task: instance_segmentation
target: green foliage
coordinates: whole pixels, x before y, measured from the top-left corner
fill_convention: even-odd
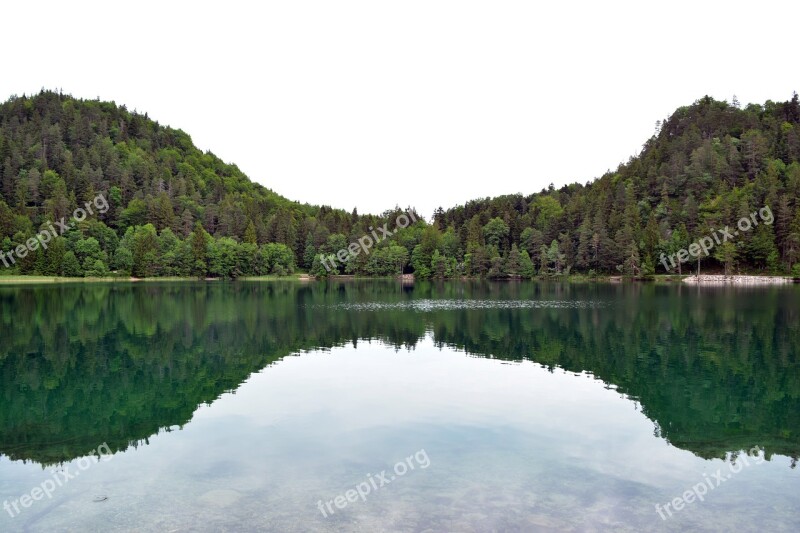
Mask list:
[[[81,277],[84,273],[78,260],[73,251],[67,251],[64,255],[62,263],[61,275],[67,277]]]
[[[314,236],[312,232],[308,232],[305,243],[303,257],[303,268],[311,269],[314,263],[314,259],[317,254],[317,249]]]
[[[714,249],[714,258],[724,265],[725,275],[731,275],[732,268],[738,254],[736,246],[732,242],[726,241]]]
[[[248,225],[244,235],[244,242],[250,244],[257,244],[257,236],[255,226],[251,220]]]
[[[562,274],[565,263],[566,256],[561,252],[558,241],[553,240],[549,247],[542,245],[540,253],[542,260],[541,274],[548,276],[557,276]]]
[[[134,198],[130,202],[126,208],[122,210],[118,224],[121,227],[125,227],[142,226],[148,223],[148,212],[147,205],[142,199]]]
[[[314,276],[321,278],[325,278],[335,274],[336,276],[337,272],[333,269],[332,269],[329,261],[327,262],[328,268],[325,267],[323,260],[327,259],[324,254],[316,254],[313,260],[311,268],[309,269],[309,273]],[[327,269],[330,268],[331,270]]]
[[[209,268],[209,243],[211,238],[205,230],[199,220],[195,226],[194,230],[190,235],[189,239],[191,244],[191,270],[194,275],[203,278],[208,274]]]
[[[169,227],[161,231],[158,240],[159,257],[157,275],[162,276],[170,276],[185,277],[191,275],[191,253],[189,244],[179,239]]]
[[[559,218],[563,215],[564,211],[557,197],[549,195],[542,195],[534,198],[531,204],[531,209],[536,215],[536,225],[544,231],[550,229],[551,225],[557,222]]]
[[[480,248],[485,244],[496,244],[504,258],[514,244],[528,253],[536,268],[549,276],[558,271],[548,243],[558,240],[563,273],[573,266],[580,272],[613,273],[617,267],[629,275],[648,275],[652,267],[659,268],[661,252],[668,256],[688,247],[691,242],[727,225],[734,229],[737,221],[768,205],[775,213],[774,224],[764,223],[736,237],[735,263],[741,270],[786,272],[800,257],[800,123],[800,106],[796,97],[788,102],[749,106],[743,109],[705,97],[691,105],[678,109],[646,143],[641,154],[586,186],[574,184],[526,196],[514,195],[478,200],[438,213],[436,220],[439,227],[454,228],[466,252],[465,265],[471,275],[486,276],[491,268],[491,258]],[[730,253],[702,259],[705,271],[731,269]],[[693,261],[676,265],[681,274]],[[505,242],[501,221],[510,229]]]
[[[131,274],[133,263],[133,256],[130,249],[121,246],[115,255],[112,264],[112,268],[119,273],[127,275]]]
[[[90,263],[87,263],[84,267],[84,275],[87,277],[105,277],[109,275],[109,271],[107,266],[103,261],[98,259]]]
[[[506,257],[504,267],[504,273],[509,276],[516,277],[521,275],[522,262],[522,258],[516,244],[514,244]]]
[[[265,265],[270,274],[282,276],[291,274],[295,271],[296,267],[294,254],[291,249],[287,245],[280,243],[270,243],[260,247],[260,252],[264,259]]]
[[[367,273],[376,276],[389,276],[402,274],[404,269],[408,262],[409,258],[408,251],[404,247],[396,245],[389,246],[380,248],[374,251],[369,257],[367,264]]]
[[[509,227],[501,218],[492,218],[483,228],[483,232],[486,243],[494,246],[501,250],[509,234]]]
[[[413,249],[411,256],[411,262],[414,270],[415,276],[421,279],[428,279],[439,274],[432,269],[432,263],[435,252],[439,251],[442,243],[442,239],[441,234],[435,226],[428,226],[423,231],[419,243]]]
[[[522,277],[528,279],[534,277],[535,273],[535,268],[527,250],[523,250],[520,254],[520,261],[519,272]]]
[[[97,269],[98,264],[102,264],[103,272],[107,272],[106,264],[108,260],[107,254],[102,250],[98,241],[92,237],[78,240],[75,244],[74,249],[76,256],[84,271],[86,276],[90,276],[89,271],[93,272],[92,277],[97,277],[94,273]]]
[[[529,276],[522,252],[526,252],[534,270],[548,276],[572,271],[606,273],[619,269],[628,275],[649,275],[652,265],[661,272],[661,254],[673,255],[697,239],[770,206],[775,215],[773,223],[761,223],[739,234],[732,247],[717,248],[709,258],[702,257],[703,270],[788,272],[800,259],[800,106],[798,98],[742,108],[705,97],[674,112],[636,157],[587,185],[572,184],[527,195],[509,195],[478,200],[436,212],[432,226],[420,220],[364,253],[333,263],[331,274],[390,275],[411,270],[419,279],[464,275],[484,277]],[[29,254],[13,267],[20,273],[52,274],[64,270],[66,254],[71,251],[79,267],[69,262],[68,268],[82,276],[100,261],[120,273],[142,276],[194,275],[200,277],[290,273],[298,264],[318,275],[329,275],[318,254],[335,254],[385,223],[391,227],[401,210],[397,209],[376,216],[292,202],[249,180],[238,168],[194,147],[188,135],[110,103],[81,100],[44,90],[33,97],[13,98],[0,105],[0,239],[9,239],[9,248],[23,243],[50,222],[69,218],[75,208],[104,192],[110,209],[95,213],[65,236],[68,242]],[[263,245],[282,244],[278,260]],[[676,264],[679,274],[698,261]],[[395,245],[406,250],[405,262],[399,250],[386,251]]]
[[[184,132],[160,125],[146,117],[111,103],[79,100],[56,92],[43,91],[32,97],[13,98],[0,106],[0,237],[30,237],[40,225],[69,217],[76,207],[104,192],[110,208],[105,213],[94,213],[80,229],[83,237],[95,237],[113,268],[139,275],[175,275],[187,273],[184,243],[200,223],[206,233],[204,245],[193,248],[189,272],[199,276],[209,275],[208,247],[212,246],[211,239],[229,238],[244,244],[283,243],[309,267],[315,253],[306,254],[301,237],[311,233],[314,248],[320,248],[329,234],[349,235],[355,227],[379,227],[389,217],[359,216],[325,206],[312,206],[290,201],[249,180],[238,168],[196,148]],[[171,249],[158,249],[153,265],[146,265],[144,259],[153,259],[152,238],[143,247],[133,239],[121,248],[118,240],[131,228],[140,228],[151,224],[157,233],[169,229],[180,238]],[[50,272],[54,268],[37,255],[31,255],[30,268]],[[290,273],[296,266],[284,258],[277,263],[277,271]]]
[[[635,242],[631,242],[627,249],[627,256],[624,262],[624,273],[628,276],[639,276],[641,273],[641,261],[638,246]]]
[[[56,239],[51,242],[46,250],[38,252],[36,271],[41,275],[52,276],[58,276],[62,275],[64,268],[64,260],[67,249],[67,243],[65,239]]]
[[[155,227],[151,224],[147,224],[143,226],[135,226],[133,229],[133,235],[132,252],[133,262],[131,274],[135,277],[151,277],[155,275],[158,267],[158,240]]]
[[[416,277],[422,280],[429,279],[433,276],[433,272],[430,266],[433,258],[433,254],[428,254],[421,244],[415,247],[412,253],[411,258],[412,266]],[[433,251],[438,252],[438,249]]]
[[[209,268],[211,275],[218,277],[234,279],[240,276],[242,272],[240,266],[239,247],[236,241],[227,237],[223,237],[212,242],[209,248]]]
[[[431,269],[430,267],[431,277],[437,279],[444,279],[447,275],[447,267],[446,258],[442,255],[438,249],[434,251],[431,260]]]
[[[506,276],[503,271],[503,263],[502,258],[498,255],[496,255],[491,258],[490,263],[490,267],[487,276],[490,279],[498,279]]]

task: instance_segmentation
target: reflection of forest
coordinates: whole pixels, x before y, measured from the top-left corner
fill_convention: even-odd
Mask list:
[[[291,353],[366,339],[378,339],[394,345],[412,346],[431,329],[437,342],[481,356],[512,360],[529,359],[547,366],[589,372],[638,400],[659,434],[673,444],[707,458],[760,444],[769,452],[797,457],[800,451],[800,376],[797,370],[800,341],[800,303],[797,288],[743,289],[669,287],[649,285],[569,285],[522,283],[426,284],[402,287],[394,282],[367,281],[334,284],[242,283],[0,287],[0,454],[46,464],[70,460],[106,441],[115,451],[139,444],[162,429],[187,423],[198,405],[210,402],[242,383],[250,374]],[[602,304],[584,307],[444,309],[423,312],[396,304],[427,299],[505,299],[595,301]],[[348,310],[346,303],[383,302],[396,305],[371,311]]]

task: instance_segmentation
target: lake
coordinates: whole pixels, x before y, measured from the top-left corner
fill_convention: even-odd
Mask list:
[[[688,287],[677,284],[421,283],[370,280],[320,283],[281,282],[0,285],[0,531],[398,531],[800,531],[800,472],[794,467],[800,452],[800,287]]]

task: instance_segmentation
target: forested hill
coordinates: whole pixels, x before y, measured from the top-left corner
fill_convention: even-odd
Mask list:
[[[247,178],[235,165],[226,164],[211,153],[198,150],[184,131],[165,127],[143,115],[108,102],[82,100],[54,92],[44,91],[32,97],[14,97],[0,105],[0,251],[7,252],[22,244],[47,223],[70,217],[75,209],[103,194],[111,207],[104,213],[95,213],[44,251],[40,249],[6,267],[0,262],[0,275],[11,272],[53,275],[106,275],[110,269],[139,276],[178,275],[226,275],[288,273],[297,265],[309,267],[318,249],[330,240],[345,241],[350,234],[361,236],[392,213],[379,217],[290,201]],[[191,243],[200,242],[192,254]]]
[[[768,206],[774,221],[760,224],[711,250],[711,257],[701,256],[703,269],[786,273],[800,261],[800,110],[796,93],[790,102],[741,106],[704,98],[675,112],[645,144],[640,155],[588,185],[575,184],[527,196],[513,195],[475,201],[435,214],[432,226],[420,219],[379,244],[326,270],[321,259],[344,248],[388,222],[391,228],[401,211],[397,208],[376,216],[293,202],[251,181],[236,167],[194,147],[189,136],[113,103],[81,100],[45,90],[34,97],[15,97],[0,106],[0,253],[16,249],[51,222],[70,217],[75,209],[103,194],[109,210],[89,216],[52,243],[0,267],[0,275],[10,273],[80,276],[105,276],[111,271],[138,276],[226,276],[292,272],[297,266],[319,275],[342,273],[381,275],[414,272],[418,277],[487,276],[556,276],[568,273],[622,273],[639,276],[665,272],[659,258],[687,247],[693,242]],[[580,154],[580,143],[592,140],[578,137],[576,156]],[[694,257],[682,268],[693,267]]]
[[[704,97],[690,106],[679,108],[667,121],[656,123],[657,133],[646,142],[640,155],[588,185],[574,184],[528,196],[516,195],[473,201],[446,211],[439,209],[434,216],[437,226],[456,235],[455,239],[470,255],[471,263],[483,271],[508,269],[509,256],[518,268],[520,252],[526,251],[538,270],[556,274],[569,268],[581,272],[665,273],[659,254],[672,254],[705,236],[721,235],[712,231],[729,226],[733,232],[738,221],[767,206],[766,219],[757,226],[716,247],[708,258],[701,255],[701,267],[716,269],[786,273],[800,258],[800,106],[796,92],[790,102],[749,105],[742,109],[734,97],[733,105]],[[576,157],[580,157],[580,142],[575,143]],[[766,224],[769,212],[774,216],[773,224]],[[503,260],[498,259],[491,246],[496,246]],[[594,127],[592,135],[603,135],[602,130]],[[688,265],[697,265],[693,257]]]

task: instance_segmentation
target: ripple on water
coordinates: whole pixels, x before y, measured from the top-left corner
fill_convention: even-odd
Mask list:
[[[569,308],[603,308],[603,302],[588,300],[487,300],[423,299],[401,302],[346,302],[324,305],[312,306],[318,308],[328,308],[352,311],[408,310],[420,312],[426,312],[442,310],[481,309],[546,309]]]

